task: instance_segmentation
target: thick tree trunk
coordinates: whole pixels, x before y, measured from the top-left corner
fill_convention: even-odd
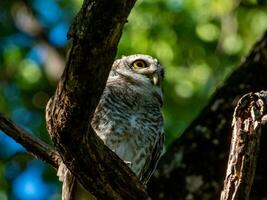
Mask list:
[[[240,97],[249,92],[255,92],[267,89],[267,32],[262,39],[256,43],[250,54],[242,64],[231,74],[222,87],[217,90],[207,105],[200,114],[187,129],[180,138],[176,140],[160,162],[157,172],[148,185],[149,194],[155,199],[182,199],[199,199],[203,200],[212,199],[219,199],[223,185],[231,139],[231,125],[234,109]],[[263,144],[267,143],[267,135],[262,133],[261,148],[254,182],[251,193],[251,200],[255,199],[259,199],[267,196],[266,184],[267,182],[267,176],[264,175],[267,170],[267,159],[265,155],[267,151],[267,146]]]
[[[48,117],[48,129],[57,150],[45,144],[33,137],[28,137],[26,132],[1,116],[0,121],[0,129],[7,133],[31,152],[56,167],[62,160],[79,181],[91,192],[100,199],[145,199],[149,198],[143,187],[139,182],[136,177],[120,159],[105,146],[89,125],[92,115],[104,88],[107,77],[116,52],[117,45],[125,22],[130,11],[134,4],[135,0],[101,0],[95,1],[85,0],[82,8],[69,32],[69,37],[73,38],[73,45],[66,68],[55,95],[50,102]],[[232,114],[239,98],[249,92],[255,92],[267,89],[267,33],[254,47],[251,53],[240,67],[226,80],[224,84],[214,95],[206,107],[180,138],[175,141],[160,163],[159,168],[147,187],[153,199],[202,199],[219,199],[225,173],[230,143]],[[263,134],[260,154],[254,182],[250,199],[260,199],[267,196],[267,191],[265,187],[267,179],[264,175],[267,169],[266,146],[267,135]]]
[[[73,38],[73,45],[71,49],[66,67],[56,90],[54,97],[50,99],[47,108],[47,125],[50,136],[64,163],[70,171],[83,186],[87,190],[91,193],[98,199],[149,199],[143,186],[132,172],[123,161],[118,158],[103,142],[95,133],[90,125],[91,120],[106,83],[107,78],[116,53],[117,46],[122,32],[122,29],[136,0],[99,0],[97,1],[85,0],[82,7],[70,29],[68,36]]]

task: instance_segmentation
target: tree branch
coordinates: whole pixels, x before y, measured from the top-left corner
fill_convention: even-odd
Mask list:
[[[251,93],[243,96],[239,101],[234,113],[233,120],[233,129],[231,145],[231,149],[229,155],[227,171],[224,183],[224,188],[221,194],[221,200],[226,200],[241,199],[248,200],[249,198],[251,188],[254,178],[256,168],[256,164],[259,148],[261,135],[262,119],[265,114],[266,116],[266,108],[267,92],[262,92],[260,93]]]
[[[117,45],[121,35],[122,29],[136,0],[100,0],[96,1],[88,0],[84,0],[83,6],[77,16],[75,21],[71,27],[68,36],[73,38],[73,44],[65,70],[56,90],[55,95],[50,101],[47,107],[47,126],[51,137],[62,158],[63,162],[88,191],[92,193],[99,199],[149,199],[145,190],[133,173],[112,151],[110,151],[96,135],[90,125],[90,122],[104,88],[112,64],[116,53]]]
[[[9,119],[4,116],[0,113],[0,130],[1,130],[6,134],[12,138],[17,142],[22,145],[25,149],[31,153],[36,157],[52,165],[53,167],[58,168],[59,164],[61,161],[60,157],[56,150],[55,150],[50,146],[41,140],[17,125]]]
[[[97,1],[85,0],[83,6],[69,32],[69,37],[73,37],[73,45],[65,71],[59,84],[54,98],[51,99],[47,123],[50,135],[64,162],[72,172],[87,189],[95,194],[100,199],[148,199],[147,195],[135,176],[119,158],[107,148],[95,134],[89,124],[104,87],[115,54],[118,41],[120,37],[122,28],[133,5],[135,0],[114,1],[102,0]],[[226,153],[229,146],[229,135],[225,134],[230,126],[228,120],[239,97],[248,92],[261,90],[267,88],[266,78],[267,66],[267,33],[255,46],[254,49],[243,64],[227,80],[224,86],[217,91],[208,105],[180,139],[174,143],[165,157],[149,188],[153,188],[151,194],[156,199],[182,199],[191,198],[212,199],[217,198],[221,189],[222,177],[227,159]],[[25,139],[19,134],[26,132],[1,116],[0,121],[0,128],[31,152],[57,167],[59,162],[43,153],[51,149],[44,144],[40,144],[40,153],[36,153],[26,141],[30,140],[33,145],[43,142],[32,138]],[[265,178],[258,179],[258,184]],[[254,80],[257,75],[257,81]]]
[[[267,86],[267,81],[266,77],[267,71],[267,32],[263,37],[255,44],[250,53],[240,66],[225,80],[223,85],[216,91],[206,106],[199,115],[184,132],[182,136],[175,141],[170,147],[168,151],[163,157],[158,166],[158,170],[150,181],[148,187],[148,191],[153,199],[184,199],[188,198],[195,199],[219,199],[223,184],[223,179],[227,165],[227,161],[231,138],[231,122],[232,114],[239,98],[247,93],[266,90]],[[267,171],[266,156],[262,154],[263,155],[259,156],[255,182],[252,187],[251,195],[251,199],[259,199],[267,194],[267,190],[263,188],[267,181],[267,177],[261,175]],[[262,144],[260,154],[267,151],[267,146]],[[263,134],[262,139],[264,144],[267,140],[267,135]]]

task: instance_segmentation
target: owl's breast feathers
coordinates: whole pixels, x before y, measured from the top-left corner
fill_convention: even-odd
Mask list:
[[[162,153],[164,140],[163,121],[160,109],[163,101],[162,87],[162,83],[164,75],[164,71],[163,66],[159,64],[158,60],[148,55],[135,54],[130,56],[124,56],[114,62],[112,69],[108,78],[106,87],[94,114],[91,124],[97,134],[111,150],[115,152],[121,159],[125,161],[131,169],[139,178],[141,182],[145,185],[154,171]],[[63,182],[62,195],[62,200],[73,198],[81,200],[86,199],[94,199],[94,197],[81,186],[63,163],[58,171],[58,175]],[[152,78],[157,76],[157,81]]]
[[[110,149],[116,153],[119,157],[127,163],[132,170],[140,179],[144,183],[146,183],[154,171],[161,154],[163,147],[163,142],[164,138],[163,131],[163,119],[160,111],[161,101],[158,101],[160,97],[156,95],[158,91],[154,91],[141,84],[134,84],[120,80],[111,80],[107,85],[98,105],[92,121],[92,126],[98,135]]]

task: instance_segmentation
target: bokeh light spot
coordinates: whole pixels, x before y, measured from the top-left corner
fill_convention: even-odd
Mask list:
[[[233,34],[229,36],[223,41],[222,49],[223,47],[224,52],[228,54],[229,55],[233,55],[239,53],[243,46],[243,42],[240,36],[235,34]]]
[[[38,65],[34,62],[30,60],[26,59],[20,63],[20,68],[22,76],[28,83],[34,83],[38,81],[41,77],[42,74],[40,69]]]
[[[33,5],[33,6],[39,15],[40,19],[41,22],[42,20],[43,25],[48,26],[56,23],[63,17],[63,13],[61,9],[59,7],[56,1],[52,0],[34,0]]]
[[[14,108],[11,115],[12,116],[12,120],[13,120],[18,123],[24,125],[25,125],[29,124],[32,120],[31,114],[26,108],[18,106],[19,107]]]
[[[202,64],[193,65],[192,68],[191,74],[192,78],[192,80],[196,81],[197,83],[202,85],[206,83],[208,80],[210,76],[211,72],[210,68],[208,67],[206,63],[202,63]]]
[[[215,25],[211,23],[205,23],[203,24],[198,24],[196,28],[196,32],[199,38],[203,40],[203,41],[210,42],[217,40],[219,36],[219,28]]]
[[[25,152],[25,149],[19,144],[12,139],[1,131],[0,132],[0,147],[1,145],[0,157],[9,157],[17,153],[18,152]]]
[[[22,57],[21,53],[21,49],[17,46],[13,44],[11,44],[6,46],[3,52],[4,61],[6,65],[16,65]]]
[[[12,188],[15,195],[18,199],[25,200],[30,200],[28,199],[35,200],[41,200],[46,199],[46,198],[48,194],[49,190],[47,186],[43,181],[41,176],[43,168],[43,167],[33,162],[34,163],[31,163],[27,170],[24,171],[21,175],[17,177],[13,183],[13,187]]]
[[[259,34],[266,30],[267,28],[267,14],[265,12],[259,11],[258,12],[254,12],[252,18],[251,23],[251,27],[254,32]]]
[[[50,42],[52,42],[55,46],[62,47],[66,45],[67,41],[67,35],[68,27],[69,27],[67,23],[63,22],[64,23],[61,23],[57,25],[51,30],[49,34],[49,38]]]
[[[33,61],[40,65],[41,64],[43,64],[47,56],[47,54],[46,49],[41,46],[43,45],[38,45],[34,47],[29,51],[29,52],[27,56],[28,59]]]
[[[25,186],[25,192],[29,194],[33,194],[36,193],[35,187],[33,183],[34,182],[26,182],[24,188]]]
[[[192,82],[184,80],[182,81],[180,81],[175,87],[175,91],[180,97],[187,98],[191,97],[193,93],[194,88]]]
[[[160,60],[172,60],[174,55],[171,47],[170,44],[164,41],[160,41],[154,46],[156,51],[157,52],[155,52],[157,56]]]
[[[32,38],[25,34],[20,32],[13,34],[7,37],[2,38],[0,37],[1,40],[0,41],[1,42],[0,47],[3,45],[4,46],[14,45],[20,47],[27,47],[31,46],[33,41]]]

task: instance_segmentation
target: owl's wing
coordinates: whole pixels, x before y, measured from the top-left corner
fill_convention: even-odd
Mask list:
[[[165,138],[165,137],[164,133],[161,133],[161,134],[154,146],[151,157],[148,158],[142,171],[141,172],[140,176],[141,178],[141,182],[145,185],[146,185],[148,181],[154,172],[157,166],[159,160],[162,154],[163,150],[163,146]]]

